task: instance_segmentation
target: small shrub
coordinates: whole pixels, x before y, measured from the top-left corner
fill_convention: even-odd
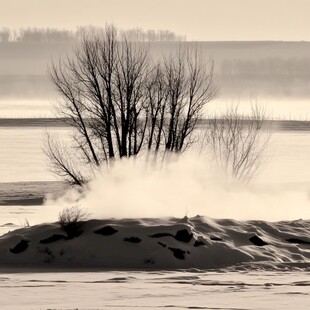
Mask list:
[[[89,215],[86,211],[76,206],[73,207],[64,209],[60,212],[58,216],[58,223],[59,223],[62,230],[67,234],[67,238],[69,239],[77,237],[82,233],[82,228]]]
[[[23,222],[20,220],[19,219],[20,225],[23,229],[24,228],[29,228],[30,226],[30,225],[29,221],[26,217]]]

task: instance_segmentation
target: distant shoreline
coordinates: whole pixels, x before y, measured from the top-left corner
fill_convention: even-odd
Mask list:
[[[58,118],[0,118],[0,128],[3,127],[47,127],[70,128],[69,124],[68,119]],[[272,130],[277,131],[310,131],[310,121],[300,120],[265,120],[266,127]],[[200,126],[208,125],[209,119],[202,119],[198,122]]]
[[[22,206],[28,206],[41,205],[44,203],[47,193],[51,197],[57,198],[64,194],[68,186],[61,181],[30,181],[26,182],[7,182],[0,183],[0,206],[11,206],[15,205]]]
[[[69,125],[67,124],[65,119],[59,118],[0,118],[0,127],[69,127]]]

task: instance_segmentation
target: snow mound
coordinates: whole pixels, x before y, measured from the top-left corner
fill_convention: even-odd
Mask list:
[[[212,269],[228,267],[239,268],[255,268],[255,266],[266,267],[286,268],[290,267],[307,268],[310,264],[310,221],[303,220],[282,222],[242,221],[223,219],[216,220],[205,217],[196,216],[192,218],[128,219],[91,220],[81,223],[76,234],[63,231],[58,223],[36,225],[12,231],[0,237],[0,268],[17,268],[67,269],[132,270],[143,270]]]

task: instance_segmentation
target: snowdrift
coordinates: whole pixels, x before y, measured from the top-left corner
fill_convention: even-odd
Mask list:
[[[259,221],[214,220],[206,217],[196,216],[197,217],[178,219],[174,218],[156,219],[91,220],[81,223],[78,230],[74,233],[69,234],[61,229],[58,223],[37,225],[12,231],[0,237],[0,266],[2,270],[6,268],[59,269],[63,270],[78,269],[120,270],[171,270],[195,268],[200,269],[211,269],[227,267],[244,268],[259,266],[273,266],[279,268],[288,268],[292,267],[307,268],[310,264],[310,221],[301,220],[275,223]]]

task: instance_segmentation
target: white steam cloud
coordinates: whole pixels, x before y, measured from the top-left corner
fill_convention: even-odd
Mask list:
[[[81,193],[74,190],[68,191],[66,195],[56,200],[48,200],[40,212],[47,221],[56,221],[58,214],[62,209],[77,205],[91,213],[91,218],[130,218],[163,217],[179,217],[200,215],[215,218],[231,218],[239,220],[245,220],[256,219],[273,221],[278,220],[290,220],[310,218],[310,201],[306,190],[291,190],[255,184],[251,186],[226,183],[223,175],[215,174],[208,159],[189,152],[177,159],[167,162],[159,168],[148,164],[144,158],[135,159],[131,158],[118,161],[109,170],[102,168],[98,173],[95,179],[89,184],[89,188]]]

